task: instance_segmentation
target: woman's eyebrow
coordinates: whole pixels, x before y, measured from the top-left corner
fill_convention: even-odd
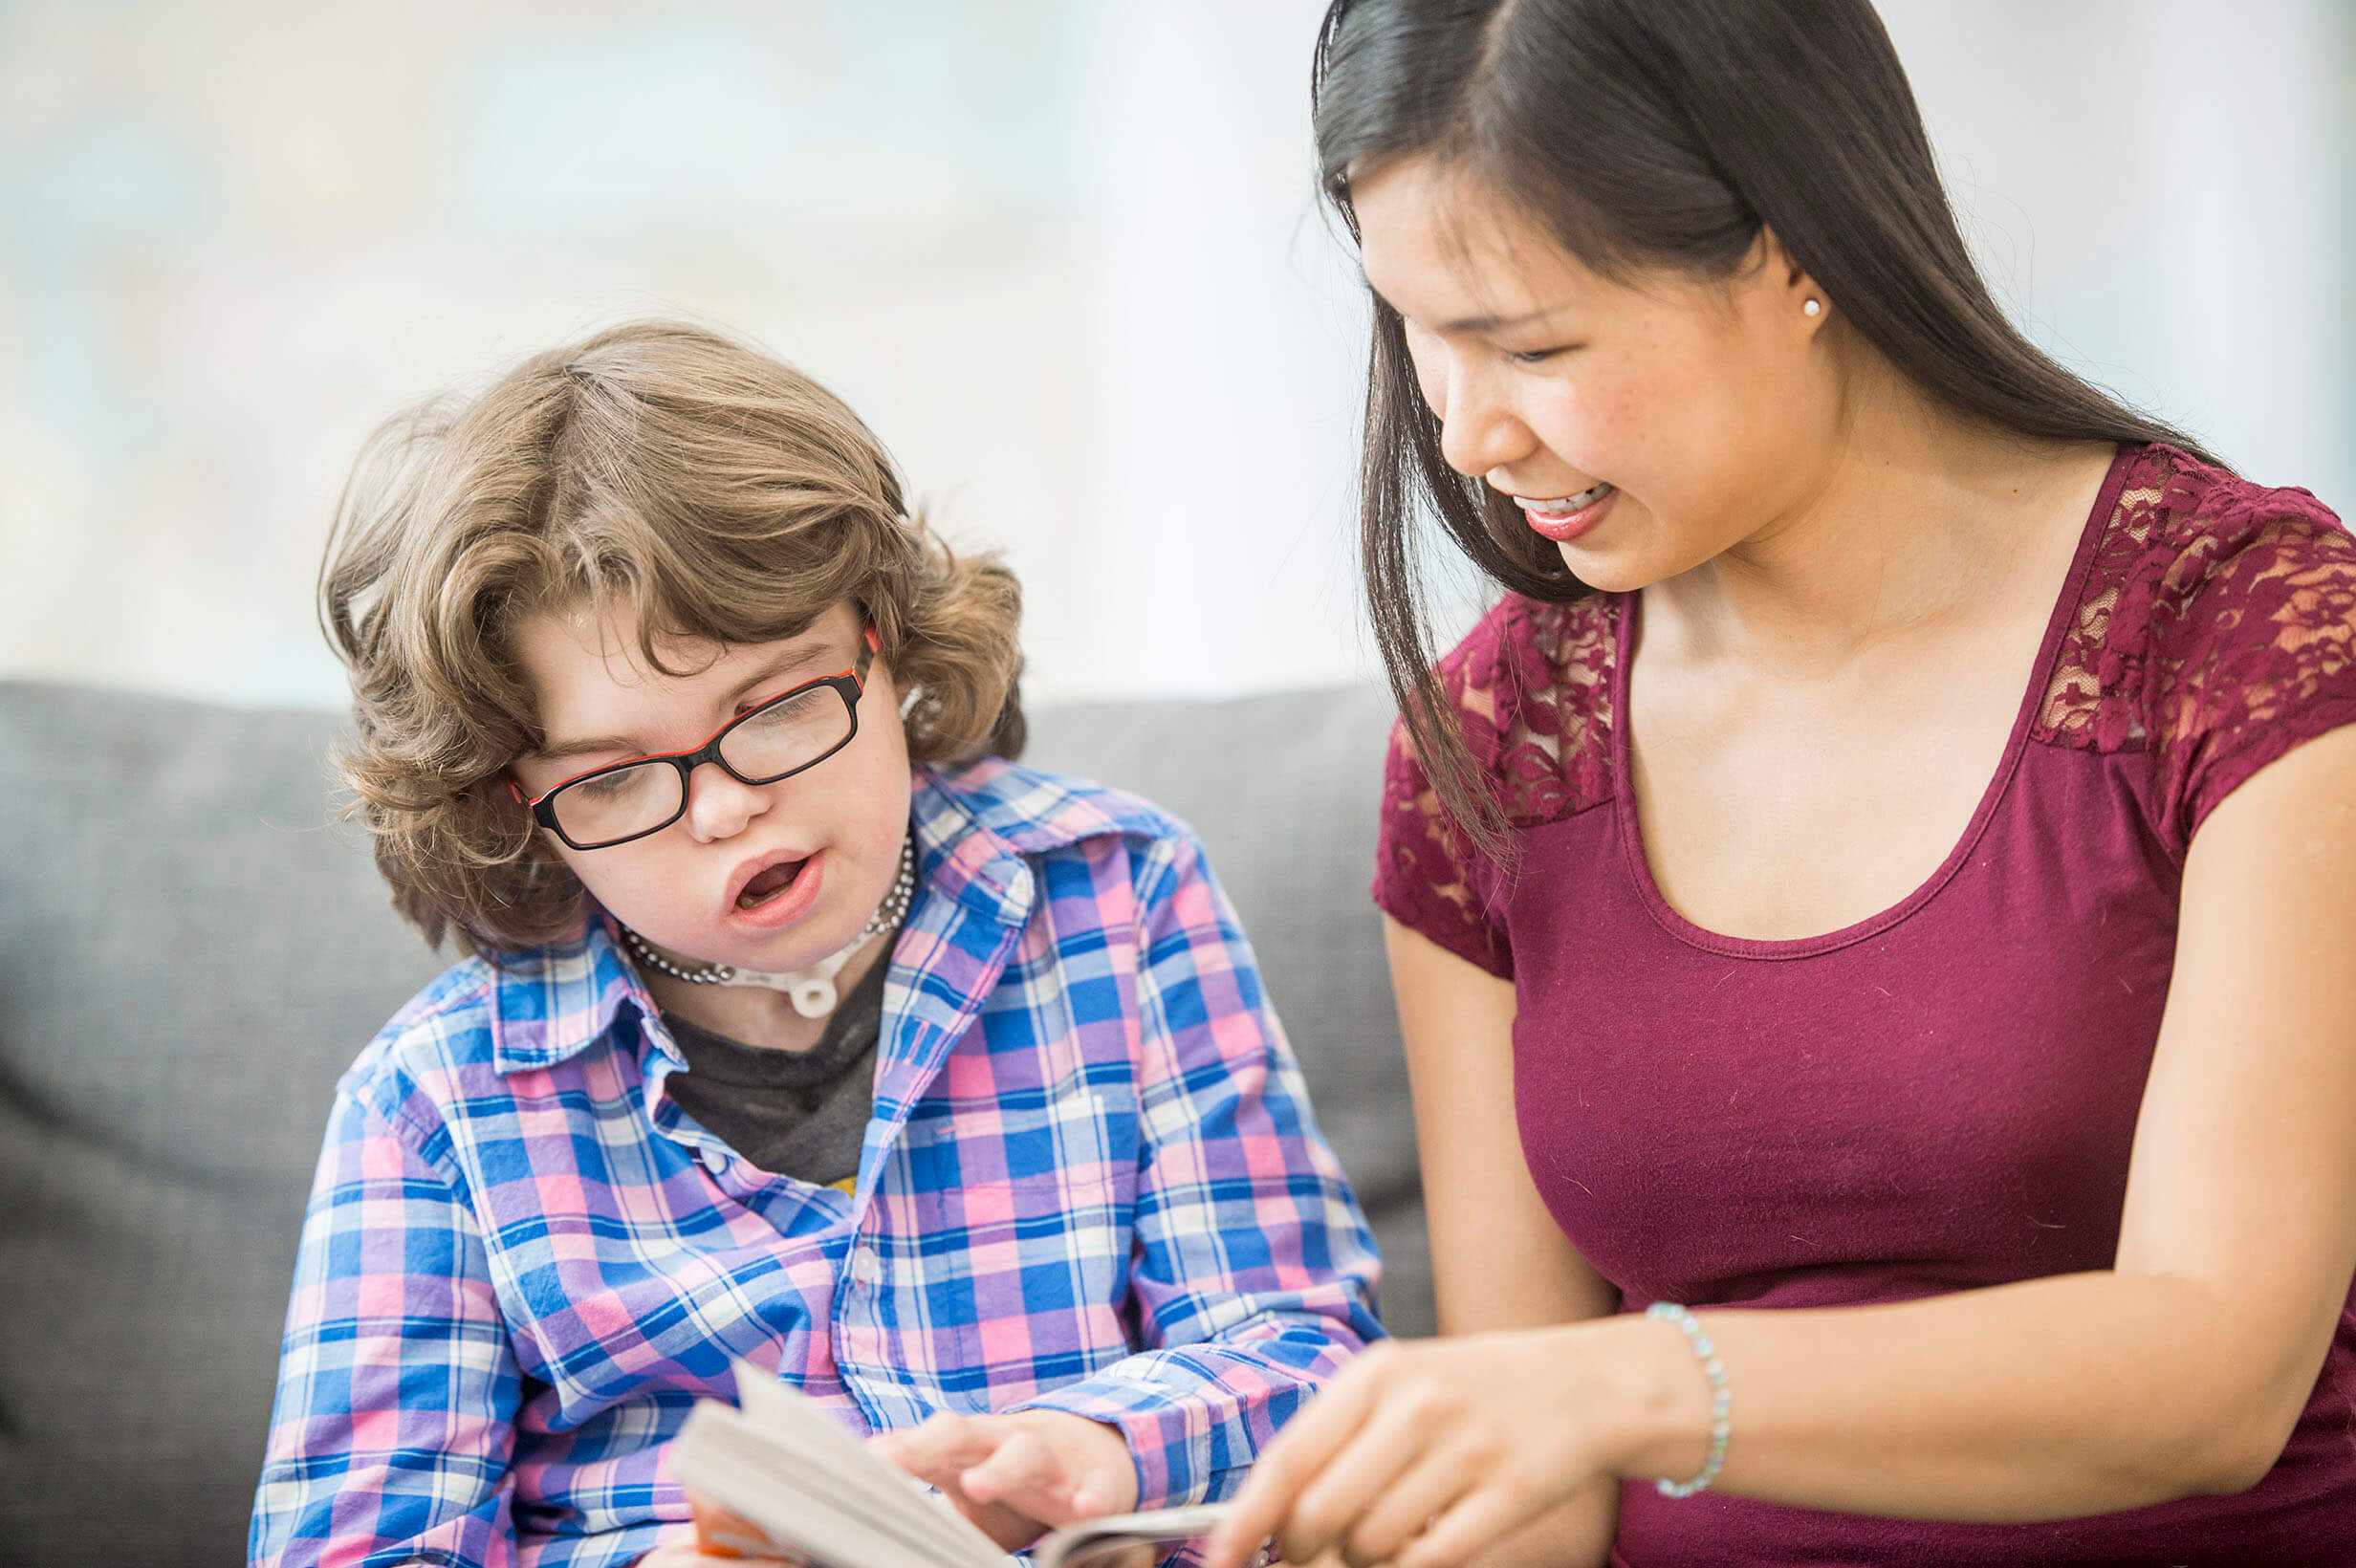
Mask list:
[[[1470,335],[1486,335],[1549,319],[1558,312],[1550,308],[1533,311],[1510,317],[1489,316],[1461,318],[1445,323],[1440,330],[1445,333]]]
[[[822,666],[839,655],[836,649],[827,644],[817,644],[784,652],[764,664],[726,694],[723,705],[731,705],[751,690],[777,677],[805,668]],[[637,736],[596,736],[537,748],[535,754],[547,761],[609,751],[642,755],[655,752]]]
[[[1451,320],[1434,329],[1441,334],[1473,336],[1487,335],[1551,318],[1565,307],[1560,305],[1541,308],[1512,316],[1479,316]],[[1412,319],[1369,284],[1369,292],[1378,302],[1405,319]]]

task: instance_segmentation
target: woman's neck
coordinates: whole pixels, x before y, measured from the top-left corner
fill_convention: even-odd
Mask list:
[[[1878,645],[1927,627],[2009,611],[2018,594],[2049,595],[2049,566],[2057,551],[2075,550],[2076,534],[2056,535],[2083,518],[2110,461],[2111,447],[2098,443],[2035,442],[1966,423],[1902,385],[1879,384],[1849,400],[1833,450],[1809,481],[1766,527],[1707,562],[1646,589],[1647,637],[1671,640],[1694,659],[1733,658],[1803,678],[1845,664]]]

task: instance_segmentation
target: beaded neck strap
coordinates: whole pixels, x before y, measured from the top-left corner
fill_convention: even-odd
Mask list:
[[[621,927],[623,941],[637,959],[665,974],[689,984],[754,986],[783,992],[797,1013],[806,1018],[823,1018],[833,1011],[840,999],[834,977],[870,938],[895,928],[905,920],[913,901],[916,860],[912,834],[904,842],[898,873],[890,890],[851,943],[806,969],[780,972],[755,971],[715,962],[690,966],[675,961],[628,926]]]

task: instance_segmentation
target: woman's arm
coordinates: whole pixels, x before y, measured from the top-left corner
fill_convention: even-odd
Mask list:
[[[1774,1502],[1913,1518],[2004,1521],[2075,1516],[2254,1486],[2273,1465],[2312,1391],[2356,1267],[2356,726],[2312,740],[2248,780],[2212,814],[2188,855],[2174,978],[2141,1112],[2115,1268],[1886,1307],[1703,1315],[1731,1381],[1733,1441],[1719,1488]],[[1232,1566],[1257,1534],[1279,1528],[1291,1555],[1352,1537],[1411,1568],[1459,1562],[1599,1475],[1684,1477],[1699,1470],[1707,1444],[1707,1386],[1681,1335],[1657,1321],[1623,1319],[1433,1343],[1346,1370],[1263,1460],[1210,1561]]]
[[[1516,989],[1385,916],[1385,943],[1408,1064],[1441,1335],[1457,1336],[1533,1328],[1609,1317],[1619,1308],[1618,1293],[1575,1250],[1540,1198],[1524,1159],[1515,1114],[1511,1032],[1516,1011]],[[1604,1477],[1491,1552],[1483,1560],[1506,1568],[1565,1568],[1604,1562],[1617,1523],[1618,1486]]]

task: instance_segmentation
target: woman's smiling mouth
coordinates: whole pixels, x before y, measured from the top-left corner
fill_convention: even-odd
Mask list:
[[[1539,499],[1517,495],[1511,497],[1521,508],[1530,526],[1540,534],[1560,544],[1578,536],[1598,523],[1618,490],[1610,482],[1600,482],[1574,495],[1551,499]]]

